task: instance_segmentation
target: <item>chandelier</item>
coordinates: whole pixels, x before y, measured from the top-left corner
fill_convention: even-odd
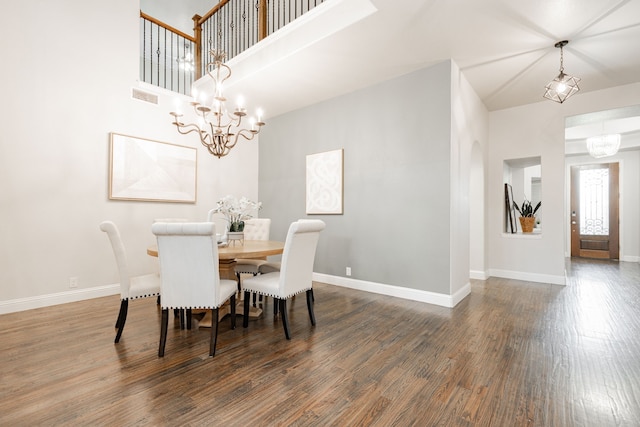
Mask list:
[[[554,46],[560,49],[560,71],[559,75],[546,85],[546,90],[543,96],[546,98],[556,102],[562,103],[568,99],[571,96],[580,90],[578,83],[581,79],[577,77],[571,76],[564,73],[563,60],[563,47],[570,43],[566,40],[557,42]]]
[[[180,69],[184,70],[187,72],[193,72],[195,67],[194,64],[194,60],[193,56],[190,51],[190,47],[189,43],[185,42],[184,45],[184,52],[185,52],[183,56],[176,59],[177,62]]]
[[[616,154],[620,146],[621,138],[621,134],[610,134],[606,135],[603,135],[587,138],[586,142],[589,153],[592,157],[597,158],[607,157]]]
[[[236,144],[240,136],[251,141],[265,124],[262,120],[262,112],[257,110],[257,119],[249,119],[249,127],[243,127],[243,118],[248,114],[243,104],[243,100],[239,100],[238,104],[233,112],[229,112],[225,105],[226,99],[223,93],[223,84],[231,75],[231,68],[223,63],[226,55],[223,51],[217,49],[209,51],[215,60],[207,65],[207,73],[214,83],[212,101],[207,103],[205,94],[200,94],[202,99],[198,100],[197,91],[193,91],[193,100],[190,104],[198,118],[197,123],[185,124],[180,119],[183,115],[178,111],[169,113],[175,118],[173,122],[179,133],[184,134],[195,132],[199,135],[201,143],[206,147],[211,154],[220,158],[227,155]]]

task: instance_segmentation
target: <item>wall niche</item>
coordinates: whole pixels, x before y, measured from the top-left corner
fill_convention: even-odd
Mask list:
[[[503,179],[505,190],[505,202],[503,228],[503,232],[513,234],[522,232],[521,226],[519,220],[519,212],[512,206],[515,202],[520,208],[525,200],[529,200],[534,208],[542,198],[541,156],[534,157],[504,160],[503,165]],[[536,213],[535,227],[533,232],[537,234],[541,233],[542,227],[542,206]]]

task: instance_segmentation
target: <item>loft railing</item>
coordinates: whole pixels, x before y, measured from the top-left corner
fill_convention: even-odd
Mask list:
[[[196,41],[195,37],[184,33],[140,11],[141,57],[140,70],[141,80],[145,82],[187,95],[191,93],[191,87],[196,73],[194,60],[196,49]]]
[[[220,44],[220,48],[225,51],[227,60],[232,58],[278,30],[323,2],[323,0],[222,0],[203,17],[193,16],[194,23],[196,43],[200,53],[200,62],[196,61],[196,67],[203,75],[206,71],[206,64],[214,61],[209,52]]]
[[[190,95],[192,82],[205,74],[207,64],[214,61],[209,52],[217,47],[225,51],[227,61],[278,30],[323,2],[325,0],[221,0],[218,4],[202,17],[194,15],[194,35],[190,36],[160,21],[140,12],[141,28],[141,80],[177,92]]]

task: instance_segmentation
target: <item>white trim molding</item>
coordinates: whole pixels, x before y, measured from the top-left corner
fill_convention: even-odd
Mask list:
[[[492,277],[497,277],[518,280],[526,281],[559,285],[566,285],[566,277],[553,275],[524,272],[496,269],[490,269],[488,274]]]
[[[470,270],[469,275],[470,279],[473,279],[486,281],[489,277],[489,276],[486,271]]]
[[[0,314],[5,314],[39,308],[79,301],[118,294],[120,293],[120,284],[114,284],[89,288],[78,289],[57,293],[4,301],[0,301]]]
[[[470,283],[465,284],[462,288],[452,295],[443,294],[391,285],[359,280],[355,279],[329,275],[320,273],[313,273],[313,280],[328,284],[369,292],[421,302],[452,308],[470,294],[471,290]]]

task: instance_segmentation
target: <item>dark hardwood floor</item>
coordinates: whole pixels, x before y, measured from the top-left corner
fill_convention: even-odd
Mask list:
[[[279,319],[274,322],[269,299],[263,317],[250,323],[249,328],[230,330],[227,317],[220,325],[216,358],[208,358],[209,330],[181,331],[176,323],[169,332],[164,359],[157,358],[160,312],[153,298],[133,302],[120,344],[113,344],[119,299],[115,296],[0,316],[0,425],[122,425],[156,425],[442,426],[640,426],[640,264],[573,260],[566,263],[569,280],[567,287],[493,278],[486,281],[472,281],[472,293],[454,309],[450,309],[316,283],[315,288],[317,327],[310,327],[304,295],[289,306],[293,340],[286,342]]]

